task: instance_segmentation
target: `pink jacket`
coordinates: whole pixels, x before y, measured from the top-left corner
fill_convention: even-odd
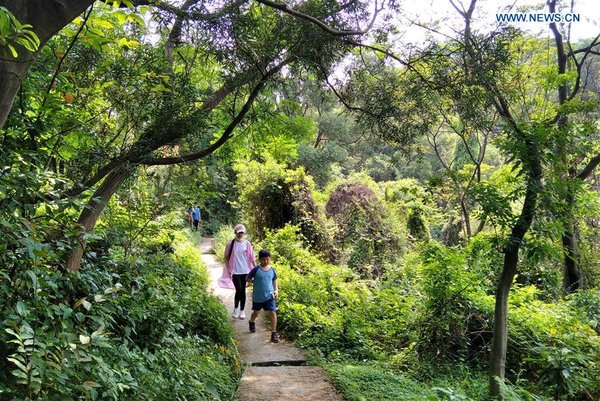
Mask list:
[[[234,245],[235,247],[236,240],[231,240],[227,245],[225,249],[224,255],[226,263],[223,269],[222,277],[218,279],[218,283],[220,287],[233,289],[235,288],[232,282],[232,273],[234,265],[234,253],[232,252],[232,257],[227,261],[227,256],[229,253],[230,246]],[[248,240],[248,246],[246,250],[246,256],[248,263],[248,273],[254,267],[255,261],[255,255],[252,246]]]

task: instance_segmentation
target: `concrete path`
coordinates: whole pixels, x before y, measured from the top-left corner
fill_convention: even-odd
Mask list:
[[[328,381],[325,373],[319,367],[303,366],[306,362],[306,358],[303,352],[291,343],[283,339],[280,343],[274,344],[270,342],[270,328],[262,311],[256,322],[256,333],[250,333],[248,327],[248,319],[231,319],[239,345],[240,351],[247,365],[243,375],[236,397],[236,401],[249,401],[253,400],[270,401],[342,401],[343,399]],[[202,253],[202,258],[206,264],[211,281],[211,288],[214,294],[219,297],[229,311],[233,308],[234,290],[219,288],[216,280],[221,276],[223,265],[215,260],[215,256],[209,253],[212,247],[211,238],[204,238],[200,246]],[[251,292],[249,288],[246,305],[248,318],[251,311]]]

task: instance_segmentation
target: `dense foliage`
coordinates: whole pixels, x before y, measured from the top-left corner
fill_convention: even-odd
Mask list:
[[[27,194],[16,183],[27,183],[28,188],[43,184],[46,179],[53,179],[52,175],[36,174],[30,167],[22,170],[15,163],[9,179],[2,181],[1,192],[14,194],[0,203],[2,247],[0,258],[0,289],[2,304],[0,315],[0,399],[148,399],[230,399],[233,395],[240,372],[240,362],[225,310],[217,299],[207,293],[207,275],[193,239],[173,230],[173,216],[150,222],[125,214],[125,196],[112,204],[105,218],[111,224],[94,236],[84,267],[78,273],[68,273],[61,268],[61,259],[69,237],[59,234],[58,227],[68,215],[69,202],[47,203],[44,208],[26,210],[27,215],[17,215],[14,209]],[[138,206],[142,212],[149,203],[139,202]]]
[[[335,242],[341,254],[338,263],[347,264],[350,269],[360,272],[363,277],[376,278],[384,274],[386,267],[398,261],[404,252],[405,229],[399,223],[398,215],[392,214],[392,209],[381,201],[378,194],[370,186],[377,188],[375,183],[367,175],[350,177],[347,181],[340,182],[329,195],[326,205],[326,214],[335,222]]]
[[[311,246],[320,252],[331,256],[331,240],[321,217],[322,213],[313,198],[312,192],[313,184],[311,179],[301,168],[296,170],[289,170],[268,157],[263,160],[237,164],[239,185],[241,189],[240,199],[245,215],[245,219],[253,233],[260,239],[264,238],[267,231],[282,228],[288,223],[296,224],[300,228],[307,245]]]
[[[385,278],[377,282],[362,279],[350,269],[329,264],[305,250],[295,228],[289,226],[266,237],[262,245],[274,250],[274,258],[281,281],[280,323],[285,333],[312,351],[331,373],[349,399],[413,400],[418,399],[444,399],[451,394],[465,400],[485,399],[485,377],[476,373],[483,368],[489,354],[490,326],[494,303],[486,271],[479,270],[470,249],[460,250],[438,245],[430,245],[405,257],[403,263],[387,273]],[[560,399],[593,399],[600,394],[599,372],[600,338],[597,334],[597,309],[600,302],[598,290],[582,291],[563,301],[549,302],[540,300],[540,290],[529,285],[517,287],[511,300],[509,380],[526,389],[506,388],[506,393],[522,394],[511,399],[531,399],[525,393],[538,394],[539,400],[556,395]],[[460,370],[452,368],[458,363]]]

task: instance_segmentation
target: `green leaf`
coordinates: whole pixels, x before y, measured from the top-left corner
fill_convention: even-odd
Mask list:
[[[8,47],[11,52],[13,56],[13,57],[17,58],[18,56],[18,54],[16,50],[13,45],[9,44],[8,43]]]
[[[29,370],[22,362],[13,357],[8,357],[6,359],[16,365],[20,370],[24,372],[28,372]]]
[[[91,338],[93,339],[99,336],[103,333],[105,329],[104,326],[100,326],[98,329],[91,334]]]
[[[206,382],[206,388],[209,393],[218,400],[222,400],[221,399],[219,395],[218,390],[216,386],[213,382]]]
[[[26,314],[27,308],[25,304],[20,301],[18,301],[16,305],[16,310],[18,315],[23,316]]]
[[[88,29],[89,33],[90,33],[99,37],[105,38],[105,33],[99,29],[98,28],[90,27]]]
[[[98,388],[102,386],[100,384],[93,381],[85,381],[82,386],[87,390],[89,391],[93,389],[94,388]]]
[[[33,271],[29,270],[28,269],[27,274],[31,280],[33,287],[33,288],[37,289],[38,287],[38,282],[37,277]]]
[[[27,373],[20,370],[15,369],[10,372],[16,377],[23,379],[25,379],[25,383],[24,381],[25,385],[29,379]],[[22,384],[23,384],[23,382],[19,382]]]
[[[127,20],[127,14],[123,11],[117,11],[113,13],[113,16],[115,16],[120,24],[124,24]]]
[[[0,7],[0,32],[3,36],[7,34],[8,29],[10,26],[10,21],[6,13],[8,11],[5,7]]]
[[[84,299],[82,302],[83,307],[87,310],[89,311],[91,309],[92,305],[90,302]]]
[[[141,16],[137,14],[130,14],[127,19],[130,21],[137,23],[140,26],[144,26],[145,24],[145,22]]]
[[[16,332],[9,328],[5,329],[5,333],[6,331],[7,333],[12,335],[17,338],[20,338],[20,335],[16,333]]]
[[[93,21],[93,25],[95,25],[101,28],[108,29],[112,29],[114,26],[109,21],[97,19]]]

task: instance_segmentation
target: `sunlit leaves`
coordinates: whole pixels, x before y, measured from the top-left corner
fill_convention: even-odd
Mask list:
[[[95,12],[85,18],[79,17],[74,20],[75,31],[79,30],[82,24],[86,24],[80,34],[80,38],[85,45],[90,46],[97,50],[101,50],[108,51],[110,45],[116,45],[128,47],[133,47],[139,45],[139,42],[120,35],[127,35],[127,25],[143,28],[145,24],[144,18],[140,15],[141,11],[126,11],[119,8],[120,2],[115,2],[113,9],[101,8],[99,12]]]
[[[7,50],[12,57],[17,58],[19,55],[16,45],[20,45],[28,51],[33,52],[37,51],[40,44],[39,39],[33,30],[32,26],[28,24],[21,24],[11,12],[4,7],[0,7],[0,53],[7,53]]]
[[[495,172],[487,179],[475,185],[469,192],[480,206],[481,210],[475,213],[481,218],[487,218],[492,225],[496,227],[505,229],[511,226],[517,219],[517,215],[516,204],[523,194],[524,188],[510,165],[506,165]]]

